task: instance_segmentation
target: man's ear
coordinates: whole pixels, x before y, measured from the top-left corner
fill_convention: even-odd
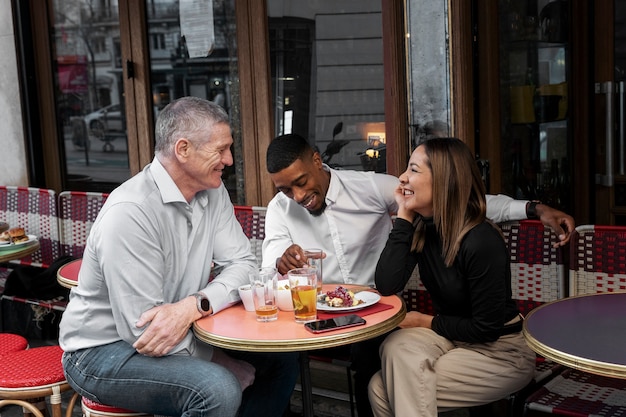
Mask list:
[[[313,164],[317,167],[321,167],[323,163],[322,158],[319,152],[318,151],[314,151],[312,156],[312,160]]]
[[[191,144],[188,139],[184,138],[180,138],[175,142],[174,149],[174,153],[177,159],[184,159],[188,158],[190,150],[191,150]]]

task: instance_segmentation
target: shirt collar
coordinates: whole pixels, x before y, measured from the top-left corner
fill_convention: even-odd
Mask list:
[[[323,169],[328,172],[329,172],[330,176],[329,186],[326,195],[325,199],[327,206],[329,206],[335,203],[339,197],[339,194],[341,190],[341,185],[340,181],[335,173],[336,171],[325,164],[323,164]]]
[[[188,204],[182,193],[169,174],[157,158],[155,157],[148,168],[154,179],[156,185],[160,192],[163,203],[176,203],[176,202]],[[204,208],[208,203],[208,195],[206,189],[197,193],[193,198]]]

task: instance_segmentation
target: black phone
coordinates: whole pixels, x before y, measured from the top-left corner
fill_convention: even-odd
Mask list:
[[[357,315],[351,314],[353,315],[339,316],[331,319],[314,321],[314,322],[305,323],[305,328],[309,331],[313,333],[321,333],[338,329],[343,328],[357,326],[366,324],[366,320]]]

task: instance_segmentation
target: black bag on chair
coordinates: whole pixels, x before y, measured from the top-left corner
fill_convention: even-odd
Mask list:
[[[48,302],[68,300],[70,290],[60,285],[57,281],[57,272],[60,267],[74,259],[71,255],[58,258],[49,268],[16,265],[7,278],[3,295],[24,299],[38,300]],[[29,339],[54,340],[58,339],[58,325],[63,312],[40,305],[2,298],[0,305],[0,328],[4,331],[19,334]]]
[[[39,267],[25,266],[18,265],[12,270],[7,278],[5,286],[4,294],[10,296],[48,301],[62,297],[67,300],[69,294],[69,290],[58,283],[57,278],[57,273],[60,268],[67,263],[75,259],[73,256],[63,256],[56,259],[49,267],[44,269]]]

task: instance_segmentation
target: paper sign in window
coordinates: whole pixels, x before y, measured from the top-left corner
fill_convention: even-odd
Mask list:
[[[181,36],[185,36],[185,41],[190,58],[206,57],[212,52],[215,42],[213,14],[213,0],[180,0],[179,5]]]

